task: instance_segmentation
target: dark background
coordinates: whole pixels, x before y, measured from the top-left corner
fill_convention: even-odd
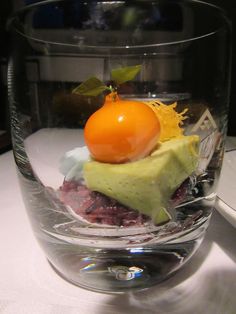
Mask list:
[[[9,39],[5,27],[8,16],[15,10],[23,6],[35,2],[39,2],[36,0],[0,0],[0,40],[1,38],[0,51],[0,130],[7,130],[6,134],[2,135],[0,133],[0,153],[6,151],[11,147],[10,138],[9,116],[8,109],[7,97],[6,84],[6,69],[9,45]],[[229,121],[228,130],[228,135],[232,135],[236,136],[236,125],[235,121],[236,111],[236,91],[234,87],[236,83],[236,42],[235,38],[236,28],[235,22],[236,18],[236,5],[235,0],[204,0],[207,2],[215,4],[225,9],[228,15],[231,19],[233,28],[233,47],[232,70],[232,80],[231,85],[230,106]]]

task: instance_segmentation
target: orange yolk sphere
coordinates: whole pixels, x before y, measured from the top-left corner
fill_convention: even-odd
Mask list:
[[[121,100],[117,97],[113,102],[107,97],[104,106],[91,115],[85,126],[84,135],[86,144],[93,158],[98,161],[109,163],[122,163],[139,159],[149,155],[157,144],[160,134],[160,124],[158,119],[152,109],[142,102],[127,100]]]

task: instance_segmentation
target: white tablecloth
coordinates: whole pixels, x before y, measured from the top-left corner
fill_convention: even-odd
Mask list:
[[[13,159],[11,151],[0,156],[0,271],[0,313],[7,314],[78,314],[136,313],[179,314],[236,314],[236,230],[221,216],[215,211],[206,237],[201,247],[188,264],[176,275],[161,285],[154,287],[142,292],[114,295],[102,294],[88,291],[72,285],[64,280],[55,273],[48,263],[33,236],[20,194]]]

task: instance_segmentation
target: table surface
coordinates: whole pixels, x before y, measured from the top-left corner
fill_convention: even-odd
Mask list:
[[[236,231],[218,212],[214,212],[205,240],[193,258],[173,277],[161,284],[145,291],[120,295],[113,295],[91,292],[72,285],[57,275],[48,263],[34,237],[23,205],[16,175],[12,152],[8,152],[0,156],[0,173],[1,177],[0,184],[0,250],[1,254],[0,263],[0,313],[9,314],[72,314],[76,313],[83,314],[131,313],[184,314],[236,314],[236,247],[235,243]]]

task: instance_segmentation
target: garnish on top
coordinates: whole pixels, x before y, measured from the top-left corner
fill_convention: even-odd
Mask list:
[[[167,105],[158,100],[151,100],[153,101],[148,101],[144,102],[156,113],[160,122],[161,128],[160,141],[162,142],[178,137],[183,136],[183,128],[180,127],[183,125],[183,120],[187,119],[186,112],[189,110],[186,108],[181,112],[179,113],[175,110],[177,106],[177,102],[173,103],[174,104]]]
[[[139,101],[123,100],[116,95],[113,100],[108,99],[102,108],[96,111],[88,120],[85,126],[84,133],[85,141],[92,156],[92,157],[98,161],[110,163],[121,163],[140,159],[149,155],[156,145],[159,139],[160,131],[160,124],[158,119],[154,112],[145,104]]]
[[[108,90],[109,92],[105,99],[104,105],[90,116],[85,126],[84,135],[86,144],[93,158],[98,161],[108,163],[122,163],[137,160],[146,157],[157,147],[158,141],[165,141],[175,137],[181,136],[183,133],[181,126],[185,117],[184,115],[187,110],[185,110],[181,113],[177,113],[175,110],[177,104],[166,105],[158,101],[152,101],[144,102],[136,100],[121,99],[117,93],[117,87],[123,83],[133,79],[141,69],[141,65],[112,69],[111,78],[115,86],[107,86],[101,81],[94,76],[81,84],[72,91],[72,93],[89,96],[96,96]]]
[[[82,83],[77,87],[72,90],[72,94],[73,93],[86,96],[97,96],[103,92],[106,91],[112,92],[116,91],[118,86],[126,82],[131,80],[139,73],[141,69],[141,65],[136,65],[134,66],[130,66],[122,68],[113,69],[111,72],[111,79],[114,83],[115,86],[107,86],[101,81],[98,78],[94,77],[89,78],[89,79]]]

